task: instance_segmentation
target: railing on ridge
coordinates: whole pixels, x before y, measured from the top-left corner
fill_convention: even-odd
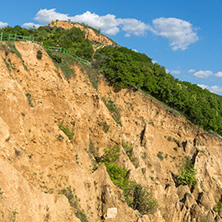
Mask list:
[[[91,63],[87,60],[83,59],[72,53],[66,49],[61,47],[57,47],[49,46],[43,44],[43,45],[45,49],[50,51],[59,52],[70,55],[74,57],[80,62],[86,65],[91,65]]]
[[[33,36],[22,36],[15,34],[7,34],[1,33],[0,36],[0,41],[35,41]],[[63,53],[68,54],[74,57],[80,62],[86,65],[91,65],[91,63],[87,60],[83,59],[72,53],[66,49],[61,47],[56,47],[44,45],[42,42],[40,44],[47,50],[51,51],[55,51]],[[38,41],[37,43],[39,43]]]

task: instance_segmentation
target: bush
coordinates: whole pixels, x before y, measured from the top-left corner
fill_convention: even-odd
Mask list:
[[[42,51],[38,50],[37,53],[36,58],[39,60],[43,59],[42,58]]]
[[[115,185],[121,189],[122,189],[124,194],[125,200],[128,205],[129,206],[135,210],[137,210],[142,214],[153,213],[158,207],[158,205],[156,201],[152,196],[146,189],[146,188],[141,185],[136,183],[136,182],[129,180],[128,176],[130,171],[125,168],[120,167],[117,163],[114,162],[119,159],[120,153],[120,149],[118,146],[114,146],[112,149],[106,150],[104,156],[99,159],[103,161],[105,165],[110,178]]]
[[[196,184],[197,181],[196,176],[196,169],[195,169],[193,164],[190,158],[189,157],[185,157],[184,161],[181,167],[180,168],[180,173],[178,177],[177,175],[177,179],[178,185],[187,185],[191,188],[194,188]]]
[[[72,141],[74,134],[75,133],[71,132],[67,124],[65,127],[63,124],[63,122],[62,122],[58,124],[59,129],[63,131],[66,136]]]
[[[212,209],[217,212],[222,212],[222,203],[220,200],[218,203],[217,201],[217,205]]]

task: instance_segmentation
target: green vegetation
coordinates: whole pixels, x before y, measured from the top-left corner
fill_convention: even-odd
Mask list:
[[[139,166],[139,160],[134,154],[133,149],[133,145],[129,143],[122,141],[122,146],[124,150],[125,150],[127,155],[135,167],[138,168]]]
[[[121,118],[120,114],[119,109],[111,99],[109,97],[108,102],[106,98],[102,97],[102,99],[104,103],[110,112],[111,112],[112,116],[116,123],[120,125],[121,127],[122,125],[120,119]]]
[[[169,73],[166,72],[165,68],[156,63],[154,65],[151,60],[147,55],[139,53],[124,47],[105,47],[100,49],[95,57],[97,60],[97,67],[103,71],[108,81],[112,83],[116,87],[120,89],[122,88],[131,87],[142,90],[176,110],[177,110],[195,124],[209,131],[211,130],[221,135],[222,135],[222,98],[212,93],[205,89],[204,90],[198,86],[187,82],[183,82],[176,79]]]
[[[179,176],[177,176],[177,181],[178,185],[188,185],[191,189],[195,187],[197,181],[196,176],[196,169],[195,169],[191,159],[189,157],[185,157],[183,162],[180,168]]]
[[[70,78],[75,76],[75,72],[73,68],[70,68],[76,63],[76,59],[72,56],[67,54],[65,54],[58,52],[54,52],[48,51],[49,56],[53,59],[52,60],[57,68],[61,68],[67,80],[71,79]],[[59,73],[59,70],[58,71]],[[60,76],[60,73],[59,74]]]
[[[87,218],[83,209],[82,211],[79,205],[79,200],[75,194],[75,197],[73,193],[74,191],[74,190],[72,191],[68,186],[66,189],[62,189],[59,193],[65,195],[67,198],[70,204],[70,206],[74,207],[76,211],[75,213],[78,218],[79,218],[81,222],[88,222]]]
[[[64,122],[60,122],[58,125],[59,129],[63,131],[64,133],[69,139],[70,140],[72,141],[73,139],[74,133],[71,131],[70,130],[68,125],[64,126],[63,123]]]
[[[110,126],[105,122],[102,123],[103,129],[103,130],[106,134],[109,130],[109,128]]]
[[[157,157],[161,159],[162,161],[164,159],[163,154],[163,152],[158,152]]]
[[[30,93],[26,93],[26,96],[28,100],[28,102],[30,106],[30,107],[34,107],[34,106],[31,99],[32,97]]]
[[[44,45],[54,46],[55,48],[59,43],[60,47],[64,48],[68,50],[72,53],[82,58],[90,60],[92,57],[94,51],[93,50],[92,44],[89,40],[84,38],[85,37],[85,33],[78,28],[73,27],[72,29],[68,30],[59,27],[41,26],[38,29],[34,28],[27,29],[19,26],[11,27],[7,26],[0,29],[0,33],[2,32],[5,34],[10,34],[8,33],[24,36],[29,36],[34,37],[35,41],[44,43]]]
[[[213,209],[215,212],[222,212],[222,202],[220,201],[218,201],[217,204]]]
[[[123,168],[119,166],[116,162],[118,161],[120,154],[120,149],[118,146],[114,146],[114,147],[108,150],[105,150],[105,153],[101,159],[100,157],[100,163],[104,163],[111,180],[116,186],[123,190],[124,195],[126,203],[132,208],[135,210],[137,210],[142,214],[152,213],[155,212],[158,207],[158,205],[156,201],[152,196],[152,194],[147,191],[146,188],[141,185],[136,183],[136,182],[129,180],[128,176],[129,172],[126,168]]]
[[[39,60],[43,59],[42,58],[42,52],[43,51],[39,50],[37,52],[36,58]]]

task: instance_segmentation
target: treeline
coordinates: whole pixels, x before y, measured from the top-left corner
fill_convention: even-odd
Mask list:
[[[107,47],[99,50],[95,56],[96,62],[93,64],[104,71],[106,78],[118,88],[124,88],[132,85],[142,90],[160,100],[181,113],[194,123],[208,131],[213,131],[221,135],[222,135],[222,98],[219,96],[188,82],[183,82],[176,79],[169,73],[166,72],[165,68],[156,63],[154,65],[151,60],[147,55],[135,52],[124,47],[119,48]]]
[[[34,28],[30,28],[28,29],[20,27],[22,26],[18,26],[12,27],[8,26],[0,29],[0,33],[2,32],[5,34],[10,34],[8,33],[24,36],[30,36],[34,37],[35,41],[44,43],[44,45],[55,46],[58,44],[62,47],[66,49],[80,57],[90,60],[91,60],[94,51],[93,48],[92,44],[90,40],[83,38],[85,37],[85,33],[78,28],[74,27],[72,29],[68,30],[59,27],[41,26],[38,29]]]

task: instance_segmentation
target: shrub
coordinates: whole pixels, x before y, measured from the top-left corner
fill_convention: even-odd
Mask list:
[[[105,149],[105,153],[103,157],[104,162],[107,162],[112,163],[119,159],[120,153],[120,147],[116,145],[115,145],[110,149]]]
[[[66,136],[72,141],[74,134],[75,133],[71,132],[67,124],[65,127],[63,124],[63,122],[62,122],[58,124],[59,129],[63,131]]]
[[[162,157],[163,153],[164,152],[158,152],[157,157],[161,159],[162,161],[164,159],[163,155]]]
[[[214,211],[218,212],[222,212],[222,202],[220,201],[218,201],[217,204],[213,209]]]
[[[103,130],[106,134],[108,131],[110,126],[105,122],[102,123],[103,129]]]
[[[134,155],[133,150],[133,145],[123,141],[122,144],[122,146],[126,152],[127,155],[135,167],[138,168],[139,166],[139,159]]]
[[[42,58],[42,52],[43,51],[39,50],[37,52],[36,58],[39,60],[43,59]]]
[[[184,161],[180,168],[180,173],[178,177],[177,175],[177,179],[178,185],[187,185],[191,188],[194,188],[195,186],[197,181],[196,176],[196,169],[195,169],[193,164],[190,158],[189,157],[185,157]]]

